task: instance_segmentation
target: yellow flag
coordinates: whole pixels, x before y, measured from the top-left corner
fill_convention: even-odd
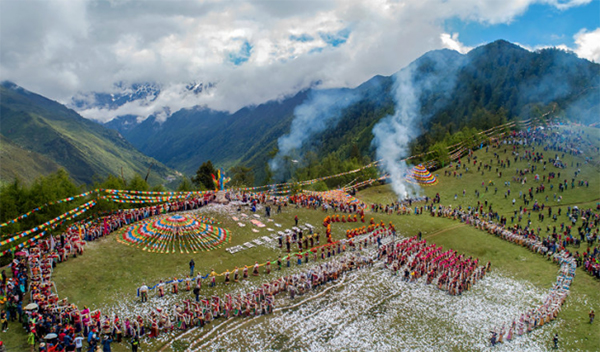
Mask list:
[[[82,240],[82,230],[80,225],[78,225],[79,235],[80,240]]]

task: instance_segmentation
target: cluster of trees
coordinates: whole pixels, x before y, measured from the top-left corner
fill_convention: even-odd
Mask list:
[[[17,178],[0,186],[0,222],[4,223],[41,206],[45,204],[96,189],[119,189],[143,191],[167,191],[163,185],[150,186],[142,176],[135,174],[130,180],[110,174],[103,179],[97,178],[91,185],[78,185],[65,169],[60,169],[55,172],[37,179],[32,184],[27,184]],[[71,202],[60,203],[45,207],[14,223],[0,228],[0,237],[3,238],[22,231],[27,230],[58,216],[90,200],[96,196],[90,196],[75,200]],[[214,189],[212,174],[216,174],[216,170],[210,160],[201,165],[195,177],[191,178],[183,177],[176,190],[183,192]],[[251,168],[243,166],[235,166],[230,169],[231,181],[227,186],[234,187],[248,187],[254,185],[254,175]],[[144,205],[117,204],[113,202],[99,199],[97,205],[89,214],[106,211],[115,210],[124,206],[131,207],[142,206]]]
[[[462,130],[452,134],[446,132],[446,134],[429,147],[427,151],[432,153],[418,160],[436,160],[441,165],[447,164],[450,160],[450,152],[456,148],[448,148],[452,146],[459,145],[469,148],[473,147],[480,142],[478,137],[479,129],[466,127],[462,129]],[[417,145],[417,141],[413,141],[411,148],[413,151],[413,156],[422,153],[422,147]]]
[[[339,153],[333,152],[328,154],[323,157],[318,157],[316,153],[312,152],[308,152],[303,160],[301,165],[295,171],[293,181],[302,181],[316,179],[320,177],[342,173],[360,168],[370,163],[371,159],[366,156],[361,156],[357,146],[351,147],[351,157],[341,157]],[[322,191],[342,187],[348,184],[379,177],[377,168],[368,168],[356,173],[346,175],[317,182],[309,187],[316,191]]]
[[[210,159],[201,165],[196,172],[195,176],[191,178],[192,187],[194,187],[198,190],[211,190],[216,188],[213,180],[213,175],[217,178],[217,170]],[[230,168],[228,173],[224,176],[230,177],[231,181],[227,185],[228,188],[250,187],[254,185],[254,173],[252,168],[241,165],[237,165]]]
[[[77,185],[67,171],[61,168],[55,172],[37,179],[32,184],[28,185],[17,179],[0,187],[0,222],[4,223],[43,205],[52,202],[99,188],[108,189],[122,189],[144,191],[166,191],[162,185],[150,187],[146,181],[138,174],[128,180],[109,174],[105,179],[96,181],[90,185]],[[92,195],[69,202],[60,203],[51,205],[34,212],[25,218],[7,226],[0,228],[0,236],[4,238],[18,232],[27,230],[58,216],[96,197]],[[91,214],[103,211],[118,209],[119,205],[105,200],[99,200],[97,206],[92,209]]]
[[[28,212],[44,204],[81,193],[83,191],[72,180],[67,172],[63,169],[60,169],[54,173],[36,180],[30,186],[17,179],[0,187],[0,222],[3,223]],[[4,238],[5,235],[29,229],[64,213],[73,208],[73,203],[65,203],[61,203],[44,208],[13,224],[0,228],[0,233]],[[74,203],[81,204],[86,201],[79,200]]]

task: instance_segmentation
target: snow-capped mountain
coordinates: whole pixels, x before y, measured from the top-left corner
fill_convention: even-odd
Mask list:
[[[214,83],[193,82],[186,83],[163,85],[155,83],[137,83],[131,84],[117,83],[111,91],[105,92],[82,92],[72,98],[68,106],[79,112],[83,116],[104,123],[119,117],[126,116],[129,123],[136,123],[144,120],[150,116],[155,116],[157,121],[164,121],[173,113],[183,108],[191,108],[197,105],[202,105],[201,99],[211,94],[211,90],[215,87]]]
[[[72,98],[70,106],[77,110],[85,110],[93,108],[110,109],[112,110],[131,102],[135,101],[139,101],[143,103],[148,103],[156,100],[161,91],[161,85],[154,83],[136,83],[129,85],[120,82],[114,85],[115,92],[90,92],[80,93]]]
[[[201,82],[193,82],[188,84],[187,84],[185,88],[189,91],[194,93],[195,94],[200,94],[206,90],[209,90],[214,87],[213,83],[204,84]]]

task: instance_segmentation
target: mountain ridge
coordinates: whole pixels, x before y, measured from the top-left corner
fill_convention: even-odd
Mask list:
[[[421,115],[428,117],[419,123],[420,136],[414,144],[423,146],[413,151],[427,148],[448,133],[453,133],[465,127],[485,129],[506,121],[522,117],[533,106],[541,106],[554,102],[566,106],[572,103],[577,91],[594,85],[598,80],[599,65],[557,49],[548,49],[532,52],[503,39],[475,48],[465,55],[448,49],[429,51],[392,76],[377,75],[354,88],[342,88],[360,97],[357,101],[345,109],[336,125],[312,136],[303,149],[316,151],[319,156],[336,152],[340,158],[348,157],[355,144],[363,156],[374,157],[372,127],[383,117],[393,113],[396,107],[392,94],[395,76],[407,69],[415,70],[416,81],[432,73],[445,75],[457,81],[451,92],[441,92],[430,86],[421,97]],[[203,109],[176,112],[162,124],[153,123],[153,128],[143,127],[145,122],[131,126],[127,130],[118,127],[119,121],[106,124],[114,126],[130,141],[142,151],[189,175],[204,161],[209,160],[218,165],[228,167],[238,163],[254,167],[258,183],[265,175],[264,166],[276,149],[278,138],[289,132],[295,109],[307,101],[307,96],[315,89],[308,89],[285,99],[267,102],[251,108],[243,108],[231,114]],[[195,125],[189,121],[206,118],[207,114],[215,115],[214,126]],[[218,147],[219,142],[241,144],[242,148]],[[562,91],[554,89],[558,82],[567,84]],[[598,105],[597,99],[592,98],[587,110]],[[173,145],[163,142],[163,134],[167,134]],[[180,146],[187,144],[194,147],[184,152]],[[178,128],[186,131],[180,134],[174,133]],[[269,113],[269,107],[279,106]],[[143,129],[145,134],[134,132]],[[152,148],[146,140],[152,140]],[[181,123],[185,128],[174,126]]]
[[[156,160],[142,154],[116,132],[81,116],[74,111],[61,104],[29,91],[11,82],[3,82],[0,86],[0,114],[1,118],[0,133],[4,139],[23,150],[35,153],[67,170],[73,179],[79,183],[91,184],[98,177],[102,178],[109,174],[120,175],[122,170],[124,177],[131,178],[136,173],[143,175],[153,165],[149,181],[153,184],[163,183],[168,176],[175,176],[175,172]]]
[[[419,98],[421,119],[416,127],[420,136],[411,143],[411,152],[417,154],[427,150],[446,136],[467,128],[482,130],[513,120],[540,115],[540,111],[551,105],[558,107],[557,114],[580,114],[576,118],[583,120],[594,114],[599,115],[600,65],[578,58],[573,54],[557,49],[546,49],[532,52],[504,40],[500,40],[475,48],[465,55],[446,49],[429,51],[391,76],[377,75],[353,88],[337,88],[325,90],[312,87],[280,99],[242,108],[232,113],[213,110],[200,106],[178,110],[168,117],[152,115],[146,118],[129,115],[121,116],[103,124],[113,132],[101,132],[122,149],[137,149],[163,163],[191,176],[204,161],[211,160],[216,166],[227,168],[237,165],[253,167],[256,183],[266,182],[269,178],[266,165],[278,151],[278,139],[290,133],[297,109],[311,103],[311,98],[322,92],[338,93],[340,97],[353,96],[352,103],[340,110],[338,119],[328,123],[325,129],[312,134],[294,155],[300,157],[310,152],[310,158],[299,163],[296,167],[305,167],[324,158],[343,160],[352,157],[365,158],[359,162],[367,162],[374,158],[373,127],[383,118],[394,113],[403,102],[394,97],[395,78],[411,69],[413,83],[424,87]],[[57,103],[23,90],[21,95],[31,100],[35,106],[18,122],[23,125],[34,125],[62,137],[55,147],[61,153],[75,153],[74,158],[81,161],[84,169],[100,170],[102,166],[96,161],[86,160],[64,128],[57,128],[56,121],[48,126],[48,119],[39,119],[36,113],[52,107]],[[94,131],[99,124],[84,118],[63,106],[60,110],[62,115],[69,116],[81,126]],[[453,81],[444,87],[425,84],[433,76],[438,82]],[[136,173],[145,173],[141,169],[149,167],[147,160],[143,167],[137,166]],[[11,138],[22,144],[26,144],[23,139]]]

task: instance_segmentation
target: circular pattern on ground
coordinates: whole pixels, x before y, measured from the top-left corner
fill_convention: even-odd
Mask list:
[[[230,241],[230,234],[229,230],[212,225],[216,223],[215,219],[178,214],[173,215],[169,214],[156,216],[139,222],[126,228],[122,235],[118,239],[119,242],[140,248],[145,251],[160,253],[194,253],[216,249],[225,243]]]

